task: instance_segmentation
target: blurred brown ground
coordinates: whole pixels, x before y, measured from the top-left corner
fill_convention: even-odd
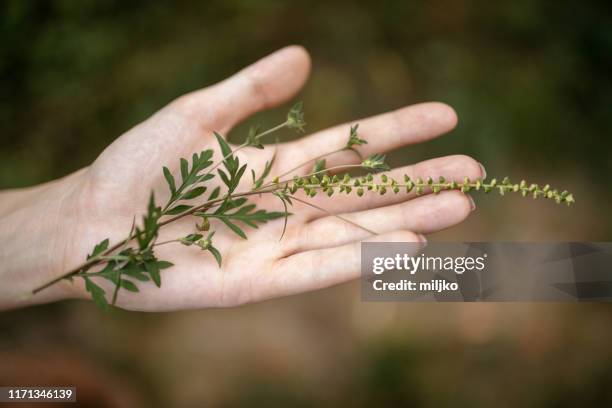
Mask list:
[[[520,241],[611,240],[612,222],[609,212],[611,173],[612,39],[611,7],[603,1],[564,5],[543,1],[488,2],[484,1],[378,2],[298,2],[232,0],[220,2],[49,2],[7,1],[1,5],[2,46],[0,50],[0,188],[26,186],[57,178],[88,164],[117,136],[182,93],[213,83],[265,54],[292,42],[305,45],[313,54],[313,76],[302,93],[310,131],[423,100],[441,100],[454,106],[460,117],[459,127],[447,137],[392,154],[391,161],[397,165],[446,154],[466,153],[485,163],[489,174],[549,182],[574,192],[578,204],[571,209],[514,197],[477,197],[478,211],[462,226],[431,236],[430,240],[489,240]],[[68,302],[0,314],[0,382],[54,383],[64,381],[79,385],[80,406],[177,406],[325,405],[502,406],[542,406],[609,405],[612,401],[611,308],[605,304],[362,304],[357,283],[322,291],[230,310],[210,310],[153,315],[118,311],[105,315],[86,302]],[[279,108],[239,127],[231,136],[240,137],[250,122],[274,123],[286,108]]]

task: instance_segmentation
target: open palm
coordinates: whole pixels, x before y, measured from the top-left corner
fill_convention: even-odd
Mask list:
[[[359,276],[360,241],[423,241],[422,235],[446,228],[465,219],[473,205],[468,197],[457,191],[446,191],[436,196],[429,195],[416,198],[409,194],[389,195],[317,197],[308,200],[334,213],[341,215],[379,233],[374,236],[366,231],[314,208],[296,202],[282,241],[283,219],[275,220],[248,232],[248,239],[244,240],[222,225],[216,229],[215,245],[223,254],[223,266],[219,268],[210,253],[177,244],[164,245],[156,249],[159,258],[171,261],[175,266],[163,272],[161,289],[150,282],[139,284],[140,293],[121,292],[117,304],[123,308],[152,311],[235,305],[327,287]],[[66,270],[79,265],[95,243],[107,237],[114,243],[127,236],[134,215],[142,214],[151,190],[155,191],[158,202],[165,202],[169,194],[160,168],[167,166],[176,174],[179,158],[206,149],[215,149],[215,162],[221,158],[212,131],[226,134],[236,123],[259,111],[289,100],[304,84],[310,68],[309,55],[299,46],[285,48],[263,59],[221,83],[179,98],[144,122],[127,132],[110,145],[91,166],[71,176],[67,201],[76,216],[65,234],[65,252],[61,264]],[[456,116],[452,109],[442,103],[423,103],[359,121],[361,136],[369,142],[359,148],[363,156],[434,138],[450,130],[456,125]],[[342,147],[346,143],[349,127],[346,123],[301,139],[260,150],[246,147],[237,156],[258,174],[275,151],[277,158],[270,175],[282,174],[301,163]],[[483,168],[470,157],[457,155],[430,160],[391,171],[412,176],[443,176],[448,179],[483,177]],[[161,229],[159,242],[194,232],[194,217],[185,217]],[[249,199],[260,208],[282,211],[282,205],[276,197],[261,195]],[[346,151],[328,157],[328,167],[355,162],[357,156]],[[81,281],[76,280],[65,287],[78,296],[87,296]],[[301,169],[302,175],[312,168],[311,164]]]

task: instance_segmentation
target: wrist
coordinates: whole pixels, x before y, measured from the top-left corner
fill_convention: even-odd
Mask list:
[[[56,285],[34,296],[31,290],[58,276],[63,272],[67,249],[74,227],[74,209],[79,186],[83,179],[84,171],[79,171],[62,179],[30,188],[2,193],[3,204],[0,210],[0,278],[3,283],[0,287],[0,310],[55,301],[72,297],[74,291],[67,282]]]

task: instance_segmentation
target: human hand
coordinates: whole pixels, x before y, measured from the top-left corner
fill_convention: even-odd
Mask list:
[[[306,80],[311,65],[307,54],[301,47],[288,47],[270,55],[225,81],[179,98],[113,142],[92,165],[56,182],[23,191],[5,193],[11,203],[1,213],[1,242],[11,239],[11,244],[0,250],[3,265],[0,278],[11,285],[0,287],[0,307],[11,307],[72,297],[88,297],[80,280],[64,281],[30,298],[23,297],[35,287],[82,263],[86,255],[96,243],[107,237],[116,243],[128,234],[134,215],[143,213],[151,189],[163,200],[167,185],[160,169],[165,165],[175,172],[179,158],[207,148],[217,149],[213,131],[225,134],[236,124],[256,112],[285,102],[299,90]],[[180,245],[161,245],[156,251],[160,258],[170,260],[176,266],[162,273],[162,285],[159,289],[150,282],[139,284],[140,293],[121,292],[116,305],[129,309],[154,311],[237,305],[327,287],[359,276],[360,241],[364,239],[389,242],[425,240],[422,235],[449,227],[465,219],[473,205],[469,197],[457,191],[445,191],[438,195],[373,195],[359,199],[355,196],[315,197],[311,202],[379,233],[373,237],[368,232],[297,201],[284,236],[279,242],[284,220],[275,220],[249,232],[249,240],[243,240],[225,229],[217,229],[215,244],[223,254],[223,265],[220,269],[210,254]],[[369,143],[359,147],[363,156],[431,139],[451,130],[456,125],[456,115],[450,107],[439,103],[424,103],[359,121],[361,134]],[[275,150],[276,160],[270,175],[281,174],[301,163],[344,146],[350,125],[344,124],[265,150],[246,148],[237,153],[240,159],[259,174]],[[470,157],[458,155],[429,160],[390,172],[415,177],[439,176],[460,181],[465,176],[475,179],[484,176],[482,167]],[[186,217],[160,230],[160,241],[189,233],[195,221]],[[327,157],[328,167],[355,162],[356,156],[347,151]],[[259,208],[276,209],[280,204],[272,197],[261,195],[251,199]],[[302,174],[313,168],[311,164],[300,169]],[[47,214],[43,222],[35,217],[40,214]]]

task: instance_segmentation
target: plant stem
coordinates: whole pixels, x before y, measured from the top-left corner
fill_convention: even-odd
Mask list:
[[[153,245],[154,247],[164,245],[171,243],[177,243],[181,241],[178,239],[173,239],[171,240],[164,241],[162,242],[156,243]]]
[[[391,179],[386,182],[378,183],[374,181],[362,181],[356,186],[357,178],[347,181],[331,182],[325,185],[311,183],[295,184],[298,190],[305,190],[332,189],[341,187],[354,189],[361,188],[377,191],[384,189],[404,188],[408,191],[416,191],[417,196],[427,192],[449,190],[460,190],[465,192],[483,189],[487,192],[496,189],[503,195],[507,192],[519,192],[523,195],[532,195],[536,198],[541,197],[554,199],[558,202],[564,202],[569,205],[574,203],[573,196],[567,192],[559,193],[546,187],[541,189],[538,185],[506,184],[486,183],[480,180],[473,182],[434,182],[430,183],[418,180],[408,183],[398,183]],[[78,274],[101,262],[103,257],[107,256],[129,242],[136,237],[136,233],[132,233],[124,240],[117,243],[96,257],[91,258],[81,265],[37,288],[31,292],[35,294],[64,279]],[[226,197],[220,197],[206,202],[183,213],[159,222],[159,227],[163,226],[199,211],[204,211],[224,201]],[[291,181],[276,183],[259,190],[233,194],[232,197],[236,198],[275,192],[289,188]],[[363,167],[360,165],[347,165],[355,167]],[[304,202],[304,201],[291,196],[297,201]],[[348,167],[346,166],[337,166],[333,168]],[[307,203],[316,208],[315,204]],[[343,219],[351,224],[350,220]],[[327,210],[320,208],[323,212]],[[366,229],[368,232],[375,233]],[[165,242],[158,245],[169,243]]]
[[[283,177],[291,174],[298,170],[302,167],[310,163],[315,162],[332,155],[347,150],[344,147],[339,149],[329,152],[308,160],[283,173],[275,177],[279,179]]]

